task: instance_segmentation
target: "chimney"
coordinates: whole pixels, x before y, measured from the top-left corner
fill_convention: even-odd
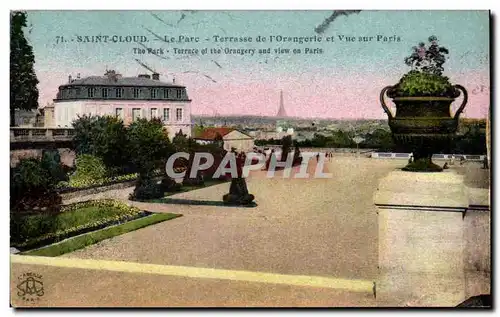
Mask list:
[[[175,77],[173,77],[173,82],[175,85]]]
[[[77,79],[80,79],[80,73],[77,74]]]
[[[153,73],[152,75],[152,79],[155,80],[159,80],[159,75],[160,77],[159,73]]]
[[[70,74],[68,77],[68,83],[71,83],[72,81],[72,77]]]

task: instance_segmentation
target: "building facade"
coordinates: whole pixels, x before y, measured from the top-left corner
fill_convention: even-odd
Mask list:
[[[185,86],[160,81],[159,74],[147,75],[140,75],[136,77],[123,77],[113,71],[107,71],[104,76],[93,76],[85,78],[69,79],[68,83],[60,86],[57,96],[54,100],[54,127],[72,127],[72,122],[80,116],[85,115],[110,115],[120,117],[126,126],[140,118],[160,118],[166,127],[171,138],[180,130],[187,136],[191,136],[191,114],[190,103]]]

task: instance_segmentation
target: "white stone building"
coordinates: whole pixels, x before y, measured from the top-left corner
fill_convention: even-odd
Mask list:
[[[68,83],[59,87],[59,91],[54,102],[54,118],[53,123],[54,127],[71,127],[74,120],[83,115],[111,115],[120,117],[127,126],[138,118],[151,118],[156,117],[162,119],[171,139],[180,129],[186,136],[191,136],[191,115],[190,100],[187,95],[186,87],[172,83],[160,82],[159,74],[147,75],[140,75],[136,77],[123,77],[113,71],[107,71],[104,76],[93,76],[80,79],[69,79]]]

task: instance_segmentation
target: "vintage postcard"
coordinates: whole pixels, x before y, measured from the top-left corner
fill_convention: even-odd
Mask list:
[[[490,152],[490,11],[375,10],[308,11],[206,11],[202,10],[152,11],[10,11],[10,306],[15,307],[491,307]]]

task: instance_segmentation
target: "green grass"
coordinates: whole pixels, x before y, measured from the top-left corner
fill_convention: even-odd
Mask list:
[[[30,255],[54,257],[77,250],[104,240],[154,224],[176,218],[182,216],[178,214],[163,213],[159,214],[155,214],[135,220],[119,225],[92,232],[65,240],[61,242],[39,249],[20,253],[24,255]]]
[[[64,230],[82,225],[90,224],[98,220],[119,215],[124,214],[124,211],[118,208],[110,206],[91,206],[87,207],[83,207],[73,211],[64,212],[57,214],[39,214],[23,216],[19,221],[18,232],[23,236],[31,238],[35,238],[43,234],[55,233],[58,231]]]

